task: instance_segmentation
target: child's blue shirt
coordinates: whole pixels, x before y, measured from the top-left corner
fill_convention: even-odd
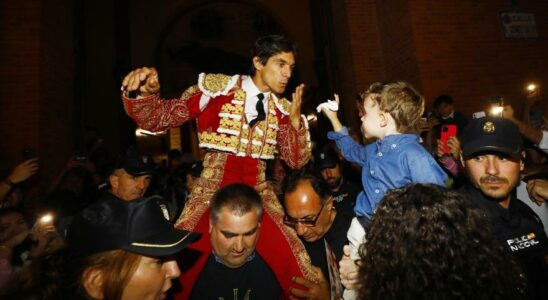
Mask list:
[[[347,128],[343,127],[340,132],[329,131],[328,138],[335,141],[342,154],[347,161],[362,165],[362,185],[364,189],[358,196],[354,210],[356,215],[371,218],[378,204],[387,191],[404,186],[410,183],[432,183],[444,186],[448,176],[434,159],[419,142],[419,137],[414,134],[405,134],[389,135],[382,139],[365,146],[359,144],[350,137]]]

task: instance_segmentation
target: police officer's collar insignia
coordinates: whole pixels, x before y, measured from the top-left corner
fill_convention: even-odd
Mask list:
[[[146,156],[142,156],[141,159],[144,164],[147,164],[148,162],[148,157]]]
[[[322,160],[325,159],[325,155],[326,154],[322,153],[321,152],[320,157]]]
[[[490,121],[489,121],[485,123],[483,127],[483,131],[486,133],[494,133],[496,129],[494,123]]]

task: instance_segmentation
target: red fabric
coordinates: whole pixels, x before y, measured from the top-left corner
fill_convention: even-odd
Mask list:
[[[258,171],[257,164],[257,159],[249,157],[239,157],[231,155],[227,160],[224,169],[223,179],[221,183],[221,187],[234,183],[244,183],[254,187],[257,183],[257,175]]]
[[[259,238],[256,249],[273,271],[282,289],[283,299],[289,299],[289,286],[295,286],[290,279],[294,276],[305,277],[301,270],[297,261],[290,258],[294,257],[292,252],[291,247],[278,226],[267,212],[264,209]],[[209,231],[209,209],[201,217],[199,221],[193,230],[202,233],[201,239],[182,252],[180,266],[183,273],[179,278],[183,291],[175,295],[176,300],[189,299],[192,289],[197,279],[207,260],[208,256],[211,251]],[[258,170],[257,165],[257,160],[247,157],[243,157],[229,156],[226,162],[221,186],[225,186],[232,183],[245,183],[255,187]],[[197,252],[201,255],[196,259]]]
[[[229,94],[228,96],[223,96],[223,95],[210,99],[207,105],[204,109],[204,111],[200,113],[197,119],[197,128],[198,132],[202,132],[207,131],[215,132],[219,126],[219,113],[222,109],[222,107],[225,103],[230,102],[233,98],[233,94]]]
[[[209,177],[201,177],[197,185],[202,191],[191,196],[192,205],[187,204],[178,222],[177,226],[202,233],[203,237],[199,241],[183,252],[181,268],[183,272],[180,278],[182,285],[182,292],[177,295],[175,299],[188,299],[193,285],[204,265],[211,250],[209,238],[209,212],[207,208],[209,197],[219,188],[228,184],[239,182],[255,186],[258,177],[264,180],[263,169],[259,170],[259,161],[250,157],[238,157],[228,154],[230,151],[212,150],[207,154],[215,154],[211,161],[222,161],[209,169],[204,163],[204,171],[210,172]],[[161,131],[171,127],[175,127],[196,118],[199,132],[216,132],[221,120],[219,113],[223,105],[234,99],[234,89],[225,96],[221,95],[210,99],[203,112],[200,111],[199,104],[202,92],[195,86],[186,90],[180,99],[161,99],[159,93],[140,99],[128,99],[122,95],[124,106],[128,114],[141,128],[152,131]],[[288,298],[292,276],[301,276],[314,279],[304,250],[294,233],[283,232],[283,212],[279,205],[273,205],[274,195],[263,198],[265,206],[260,236],[257,246],[257,250],[273,270],[281,285],[285,297]],[[277,147],[283,158],[290,167],[296,169],[302,167],[310,159],[310,150],[307,139],[307,129],[295,130],[289,123],[289,118],[281,113],[278,108],[276,112],[279,128],[276,135]],[[219,157],[219,153],[227,154],[226,159]],[[241,134],[246,134],[242,128]]]
[[[226,95],[221,95],[210,99],[203,112],[200,111],[199,103],[203,93],[195,86],[186,90],[180,98],[170,99],[162,99],[158,93],[139,99],[129,99],[122,93],[123,104],[128,115],[137,123],[140,128],[155,132],[178,126],[196,117],[198,132],[216,132],[219,126],[220,119],[219,114],[223,105],[233,100],[235,95],[235,90],[240,88],[240,82]],[[277,148],[287,165],[293,169],[299,169],[307,163],[310,157],[310,149],[307,138],[308,129],[304,126],[299,130],[294,130],[289,121],[289,117],[283,114],[278,106],[275,110],[279,128],[276,138],[278,144]],[[216,151],[224,151],[227,149],[211,147]],[[234,152],[238,149],[232,149],[228,152]],[[243,128],[240,134],[244,134]],[[208,148],[206,145],[201,148]],[[245,114],[241,114],[244,119]]]
[[[292,259],[293,255],[289,244],[282,234],[277,225],[268,214],[264,214],[261,226],[260,238],[256,246],[257,251],[270,267],[274,273],[282,290],[283,299],[290,299],[289,287],[297,287],[292,281],[292,276],[305,277],[300,268],[296,260]]]
[[[289,299],[289,287],[298,287],[291,280],[292,276],[297,276],[304,277],[296,260],[290,259],[293,255],[286,240],[277,228],[277,226],[268,214],[264,214],[261,226],[259,239],[256,248],[258,252],[265,261],[271,268],[277,278],[282,290],[283,295],[283,299]],[[190,298],[191,291],[197,279],[207,260],[208,256],[211,251],[209,231],[209,210],[207,210],[193,231],[202,233],[201,239],[187,248],[181,254],[180,266],[183,274],[178,278],[183,290],[179,293],[175,294],[175,299],[181,300]],[[199,259],[195,259],[196,253],[200,253]]]
[[[189,299],[192,288],[205,264],[211,250],[209,231],[209,210],[207,210],[202,217],[194,229],[194,231],[202,234],[202,237],[196,242],[192,244],[179,254],[179,266],[181,270],[181,276],[178,278],[181,286],[182,286],[182,290],[174,295],[177,300]]]

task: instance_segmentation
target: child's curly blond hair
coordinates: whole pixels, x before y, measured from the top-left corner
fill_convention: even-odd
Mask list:
[[[361,102],[362,106],[368,97],[377,105],[379,105],[379,109],[390,114],[395,121],[399,133],[408,133],[417,132],[417,124],[424,111],[425,105],[424,97],[410,84],[402,81],[386,83],[375,82],[370,87],[360,94]]]

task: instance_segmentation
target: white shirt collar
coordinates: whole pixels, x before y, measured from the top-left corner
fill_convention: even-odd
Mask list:
[[[444,117],[441,118],[445,120],[450,118],[454,118],[454,115],[455,111],[453,110],[448,116]]]
[[[243,75],[245,76],[242,76],[242,88],[246,93],[246,100],[249,100],[256,97],[261,92],[253,82],[252,77]],[[265,97],[263,101],[267,101],[269,98],[271,94],[274,96],[271,92],[262,92],[263,93]]]

